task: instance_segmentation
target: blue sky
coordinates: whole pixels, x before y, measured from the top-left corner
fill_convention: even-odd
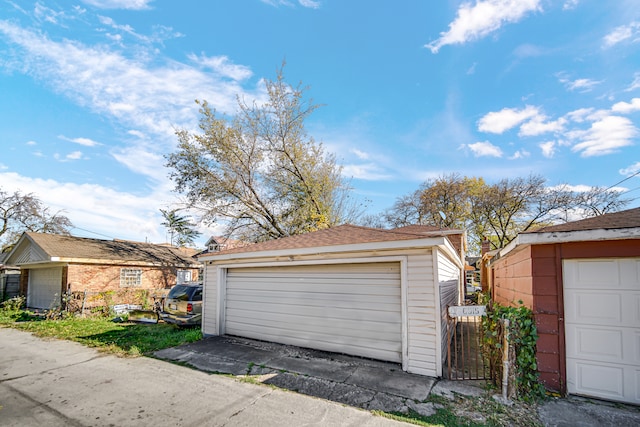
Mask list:
[[[640,169],[640,9],[636,0],[517,0],[447,1],[231,0],[205,1],[140,0],[0,1],[0,188],[34,193],[54,210],[63,210],[76,226],[75,235],[161,242],[167,239],[159,209],[180,206],[180,199],[172,190],[163,156],[176,148],[175,129],[195,129],[199,117],[194,99],[204,99],[221,112],[234,114],[237,95],[249,100],[264,97],[263,78],[272,79],[284,59],[286,81],[310,86],[307,95],[322,106],[307,122],[308,132],[338,158],[358,197],[370,200],[369,214],[389,208],[398,197],[414,191],[424,180],[451,173],[483,177],[489,182],[535,173],[545,177],[549,186],[568,184],[580,191],[595,186],[615,186],[633,201],[629,207],[640,207],[640,176],[630,177]],[[205,236],[219,232],[216,228],[204,230]]]

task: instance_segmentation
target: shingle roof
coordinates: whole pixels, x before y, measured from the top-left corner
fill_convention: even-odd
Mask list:
[[[49,234],[28,232],[27,236],[51,257],[58,257],[62,259],[86,259],[120,261],[173,265],[188,265],[196,263],[189,252],[182,249],[164,245],[120,240],[106,240]]]
[[[388,230],[358,226],[347,224],[303,234],[266,241],[245,246],[221,251],[217,254],[231,254],[306,248],[356,244],[420,239],[427,237],[444,236],[443,231],[458,231],[462,234],[461,230],[446,230],[424,226],[416,226],[420,228],[398,229]]]
[[[528,233],[539,233],[562,232],[581,231],[601,229],[611,229],[634,228],[640,227],[640,207],[628,210],[612,213],[605,214],[594,217],[552,226],[544,227],[536,230],[525,232]]]

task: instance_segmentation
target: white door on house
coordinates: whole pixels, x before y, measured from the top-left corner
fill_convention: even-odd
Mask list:
[[[640,404],[640,258],[565,260],[563,264],[564,276],[564,293],[567,384],[569,393],[630,403]]]
[[[62,279],[62,267],[55,267],[53,268],[29,269],[29,281],[27,294],[27,306],[32,308],[49,309],[58,307],[61,301]]]
[[[226,301],[223,333],[274,342],[397,362],[401,362],[402,342],[400,265],[397,261],[386,263],[309,265],[281,267],[233,268],[228,270],[226,281]]]

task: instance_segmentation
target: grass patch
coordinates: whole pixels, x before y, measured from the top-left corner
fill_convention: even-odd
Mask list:
[[[26,311],[0,311],[0,325],[30,332],[39,337],[49,337],[74,341],[90,347],[94,347],[102,351],[122,356],[139,356],[166,348],[197,341],[203,337],[200,328],[179,328],[173,325],[161,323],[157,324],[116,323],[104,318],[71,318],[59,320],[45,320]]]
[[[542,427],[537,415],[536,405],[523,402],[515,402],[510,406],[506,406],[496,401],[489,395],[478,397],[456,396],[452,400],[436,395],[430,395],[427,401],[436,404],[435,413],[429,416],[425,416],[413,411],[406,413],[395,412],[387,413],[376,411],[377,415],[421,426],[456,427],[508,426],[521,427]]]
[[[387,413],[379,411],[373,411],[378,415],[395,420],[421,426],[432,427],[484,427],[488,424],[478,423],[456,415],[448,408],[437,408],[435,414],[428,416],[424,416],[412,411],[406,414],[402,413]]]

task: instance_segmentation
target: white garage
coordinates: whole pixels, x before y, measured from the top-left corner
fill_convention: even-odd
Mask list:
[[[569,393],[640,404],[640,258],[612,259],[601,258],[596,259],[565,260],[563,264],[564,280],[565,322],[567,368],[567,384]]]
[[[300,346],[308,346],[310,341],[324,350],[339,352],[349,345],[351,354],[401,363],[402,340],[400,262],[377,263],[322,265],[301,265],[297,266],[229,269],[227,275],[225,329],[227,334],[271,341]]]
[[[29,283],[27,297],[27,306],[35,308],[48,309],[55,308],[59,306],[61,302],[62,282],[62,267],[31,269],[29,273]]]
[[[204,335],[232,335],[401,363],[405,371],[439,377],[442,373],[442,322],[440,318],[440,285],[460,278],[463,266],[462,259],[463,232],[458,230],[438,230],[428,227],[389,231],[347,225],[339,227],[205,255],[198,258],[205,263],[205,280],[203,330]],[[458,293],[448,294],[450,304],[457,303]]]

